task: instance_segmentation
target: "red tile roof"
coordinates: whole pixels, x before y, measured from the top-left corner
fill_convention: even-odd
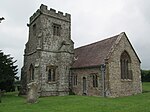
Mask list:
[[[109,52],[111,48],[115,42],[117,38],[120,35],[116,35],[116,36],[109,38],[108,38],[104,40],[100,41],[87,45],[80,47],[75,49],[75,62],[73,64],[72,68],[77,68],[88,67],[101,66],[99,65],[104,64],[104,60]]]

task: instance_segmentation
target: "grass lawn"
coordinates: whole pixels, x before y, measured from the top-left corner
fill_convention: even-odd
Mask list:
[[[2,103],[0,103],[0,112],[150,112],[150,83],[143,83],[143,87],[144,93],[132,96],[127,97],[111,98],[106,98],[90,96],[59,96],[47,97],[39,98],[38,103],[34,104],[28,104],[26,103],[26,99],[22,97],[19,97],[15,94],[17,93],[8,93],[4,96],[2,98]]]

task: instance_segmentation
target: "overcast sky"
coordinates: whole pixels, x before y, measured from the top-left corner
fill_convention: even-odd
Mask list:
[[[1,0],[0,5],[0,17],[4,17],[5,19],[0,25],[0,49],[4,51],[6,54],[10,54],[16,60],[19,67],[19,76],[20,74],[20,70],[22,66],[23,62],[23,57],[25,45],[27,41],[28,37],[28,29],[27,24],[31,15],[39,8],[41,4],[47,5],[49,9],[53,8],[62,12],[71,14],[72,22],[72,38],[75,43],[75,47],[81,46],[116,35],[122,32],[126,32],[126,33],[134,48],[142,62],[141,67],[143,69],[150,69],[150,61],[149,63],[150,57],[150,28],[150,0]]]

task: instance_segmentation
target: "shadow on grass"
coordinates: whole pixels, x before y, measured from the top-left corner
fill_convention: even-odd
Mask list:
[[[141,92],[143,93],[150,93],[150,91],[148,91],[144,90],[144,91]]]

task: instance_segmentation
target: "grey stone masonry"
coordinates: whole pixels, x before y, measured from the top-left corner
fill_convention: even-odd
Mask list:
[[[102,87],[103,86],[102,83],[102,76],[101,72],[100,67],[96,67],[94,68],[88,68],[76,69],[72,69],[71,72],[72,76],[75,75],[77,75],[77,83],[75,86],[71,81],[70,87],[72,90],[72,92],[78,95],[83,95],[83,77],[87,78],[86,79],[86,95],[91,96],[102,96],[103,92]],[[98,85],[97,83],[98,86],[97,87],[93,87],[93,74],[96,74],[98,77],[97,76],[98,80],[97,78],[98,83],[97,81]]]
[[[27,85],[28,87],[27,102],[28,103],[36,103],[38,98],[38,90],[37,92],[38,87],[38,83],[34,82],[32,82]]]
[[[31,82],[36,82],[38,85],[37,90],[38,96],[66,95],[71,94],[95,96],[101,96],[114,97],[127,96],[137,94],[142,92],[140,65],[141,62],[133,47],[125,33],[123,32],[115,36],[87,45],[74,49],[74,43],[71,38],[71,15],[54,9],[48,9],[43,3],[38,10],[30,17],[28,26],[29,28],[29,35],[28,40],[25,46],[24,55],[24,61],[23,66],[21,70],[21,89],[20,94],[24,94],[31,93],[31,100],[33,91],[29,91],[27,85],[31,85]]]
[[[73,61],[74,51],[74,43],[71,39],[71,15],[67,13],[64,16],[63,12],[59,12],[61,11],[56,12],[56,10],[52,9],[48,10],[46,6],[42,4],[38,10],[30,17],[30,21],[28,25],[29,29],[29,36],[28,41],[26,44],[24,58],[24,64],[22,68],[22,75],[21,73],[22,81],[22,87],[21,92],[23,93],[27,93],[27,84],[31,82],[31,81],[35,81],[39,83],[38,89],[39,95],[43,96],[58,95],[64,95],[68,94],[69,88],[69,83],[68,79],[69,75],[69,71],[71,67]]]
[[[108,63],[106,65],[108,69],[107,72],[106,76],[108,76],[108,80],[106,77],[107,86],[107,90],[108,94],[105,94],[109,97],[114,97],[127,96],[137,94],[142,92],[141,74],[140,69],[140,61],[130,42],[127,37],[125,33],[121,33],[118,38],[111,50],[110,55],[108,59]],[[120,59],[121,55],[124,51],[128,52],[129,55],[131,59],[131,61],[130,65],[128,64],[130,70],[132,74],[132,79],[121,79],[121,64]]]

